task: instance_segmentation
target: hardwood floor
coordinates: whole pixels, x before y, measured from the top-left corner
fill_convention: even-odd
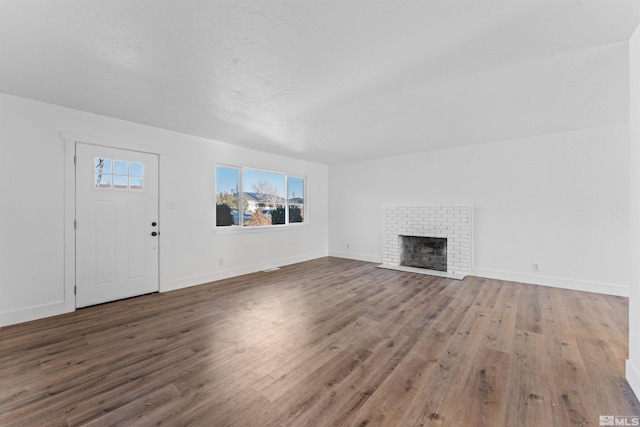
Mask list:
[[[470,277],[460,281],[375,268],[374,264],[335,258],[322,259],[163,294],[154,294],[85,309],[69,314],[0,329],[0,426],[153,425],[254,426],[306,425],[329,426],[544,426],[599,425],[599,415],[640,415],[640,405],[623,378],[628,348],[628,302],[624,298]]]

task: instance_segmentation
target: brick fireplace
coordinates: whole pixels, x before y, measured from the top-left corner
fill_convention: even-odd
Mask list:
[[[463,279],[469,272],[470,264],[472,207],[468,205],[452,205],[450,206],[414,206],[388,207],[384,208],[383,263],[380,267],[440,276],[458,279]],[[439,249],[433,246],[437,242]],[[414,260],[414,256],[418,256],[418,261]],[[407,242],[421,242],[420,244]],[[407,262],[409,256],[412,260]]]

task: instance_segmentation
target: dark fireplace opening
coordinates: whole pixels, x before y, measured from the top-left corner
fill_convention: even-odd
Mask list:
[[[412,236],[399,236],[401,240],[400,251],[400,265],[405,266],[414,267],[447,272],[447,239],[443,238]]]

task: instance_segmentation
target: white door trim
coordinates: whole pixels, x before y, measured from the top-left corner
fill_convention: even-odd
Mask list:
[[[164,155],[169,154],[163,148],[134,142],[124,141],[93,136],[74,133],[72,132],[61,132],[60,135],[62,140],[82,143],[92,145],[97,145],[112,148],[123,149],[133,151],[137,151],[151,154]]]
[[[74,221],[75,223],[76,189],[75,164],[75,155],[76,143],[95,145],[141,152],[158,155],[158,184],[159,200],[162,200],[162,166],[167,154],[164,150],[146,145],[81,135],[67,132],[61,132],[61,138],[64,142],[65,151],[64,156],[64,168],[65,172],[64,185],[64,294],[64,306],[66,312],[73,312],[76,308],[75,292],[76,276],[76,249]],[[164,279],[163,268],[162,233],[158,236],[159,250],[159,288],[162,293]],[[162,213],[160,208],[158,222],[163,223]]]

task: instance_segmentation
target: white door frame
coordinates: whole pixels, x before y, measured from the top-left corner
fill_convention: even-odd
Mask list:
[[[61,138],[64,142],[65,151],[64,158],[65,165],[64,192],[64,301],[66,312],[73,312],[76,308],[75,292],[76,278],[76,253],[75,230],[74,226],[75,220],[76,192],[75,161],[75,153],[76,143],[80,143],[141,152],[158,155],[158,180],[159,202],[162,198],[162,166],[168,154],[162,149],[142,144],[107,139],[66,132],[61,132]],[[158,279],[159,291],[162,292],[164,281],[162,241],[163,232],[158,235],[159,253],[159,274]],[[163,216],[159,205],[158,221],[162,228]]]

